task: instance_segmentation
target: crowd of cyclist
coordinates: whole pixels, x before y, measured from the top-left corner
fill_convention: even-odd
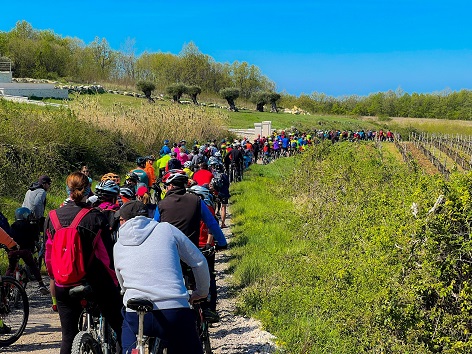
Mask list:
[[[189,264],[195,274],[196,285],[194,297],[208,297],[205,307],[205,315],[210,322],[219,322],[219,317],[216,308],[217,295],[214,268],[214,251],[204,257],[209,280],[202,274],[202,257],[196,255],[194,249],[202,251],[226,247],[226,241],[221,229],[225,227],[230,183],[242,180],[245,169],[253,163],[266,163],[275,158],[292,155],[303,151],[309,146],[326,138],[334,142],[344,140],[393,140],[392,132],[336,131],[332,130],[309,133],[275,132],[269,136],[251,139],[211,141],[201,144],[195,143],[189,148],[185,139],[172,144],[167,139],[157,154],[137,158],[135,167],[122,179],[118,173],[110,172],[103,175],[93,191],[89,168],[84,164],[80,170],[69,175],[66,181],[66,198],[60,207],[50,212],[48,217],[44,219],[45,196],[52,182],[48,176],[42,176],[28,189],[23,206],[16,211],[14,227],[6,232],[0,229],[1,242],[9,246],[10,272],[20,257],[33,267],[31,256],[38,241],[39,228],[43,229],[46,241],[45,262],[51,280],[50,287],[54,310],[59,311],[62,333],[61,354],[70,353],[81,311],[80,303],[69,295],[69,290],[83,280],[72,283],[60,283],[51,256],[55,234],[62,228],[75,225],[82,242],[82,255],[87,270],[84,278],[93,288],[101,311],[107,318],[120,339],[123,330],[123,353],[127,352],[136,334],[136,318],[121,310],[132,294],[154,296],[157,317],[151,327],[162,327],[158,335],[169,338],[183,324],[178,314],[188,307],[182,304],[182,289],[174,285],[175,295],[171,291],[153,290],[160,285],[136,281],[140,276],[139,261],[146,268],[146,261],[137,254],[133,263],[122,253],[131,245],[144,243],[148,236],[161,233],[171,240],[166,252],[176,253],[167,266],[173,269],[177,258]],[[196,345],[193,340],[175,344],[174,352],[201,353],[201,347],[192,349]],[[48,293],[37,268],[33,272],[43,295]],[[186,270],[180,267],[167,277],[177,280]],[[159,320],[163,310],[167,310],[165,322],[177,326],[170,329]],[[0,333],[8,333],[8,325],[0,320]],[[151,231],[161,223],[172,225],[159,231]],[[138,232],[148,235],[140,240],[136,239]],[[28,246],[20,247],[25,238],[30,240]],[[35,230],[27,229],[27,225],[35,225]],[[113,257],[118,247],[118,261]],[[128,231],[127,223],[135,226]],[[120,240],[120,233],[127,236]],[[132,263],[130,270],[125,266]],[[19,250],[29,250],[23,254]],[[195,333],[186,333],[191,337]]]

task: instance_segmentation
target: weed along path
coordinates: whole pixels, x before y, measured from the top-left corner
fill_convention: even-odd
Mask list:
[[[220,322],[215,324],[211,325],[210,332],[211,344],[214,354],[242,354],[271,353],[275,352],[275,346],[273,342],[275,337],[269,333],[261,329],[261,323],[254,319],[235,315],[236,308],[234,295],[231,288],[230,278],[231,276],[228,272],[229,251],[225,251],[216,253],[215,269],[217,278],[218,296],[217,309],[220,316]],[[230,215],[226,221],[230,228],[223,229],[225,235],[230,245],[232,240],[231,225],[232,221]]]
[[[228,270],[229,251],[217,252],[216,259],[216,266],[218,293],[218,309],[221,319],[219,323],[211,325],[210,331],[211,343],[214,354],[254,354],[271,353],[275,352],[274,337],[270,334],[262,330],[259,322],[253,319],[235,315],[235,299],[232,294]],[[49,296],[41,296],[37,290],[37,284],[33,282],[27,286],[30,302],[30,314],[26,329],[22,337],[14,344],[5,348],[0,348],[0,353],[29,353],[42,354],[59,353],[61,338],[60,321],[57,313],[51,311],[51,300]],[[231,227],[223,230],[229,242],[231,242]],[[227,222],[232,223],[229,216]]]

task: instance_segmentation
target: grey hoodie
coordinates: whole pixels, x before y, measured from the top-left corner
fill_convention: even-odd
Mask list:
[[[154,309],[169,309],[189,307],[188,300],[189,296],[184,284],[180,261],[180,259],[192,268],[197,285],[196,294],[206,296],[209,290],[209,272],[207,263],[203,255],[193,243],[177,228],[166,222],[157,222],[144,216],[138,216],[127,221],[120,227],[118,240],[114,247],[114,262],[117,277],[124,295],[123,302],[125,306],[129,298],[144,298],[152,301],[155,305]]]

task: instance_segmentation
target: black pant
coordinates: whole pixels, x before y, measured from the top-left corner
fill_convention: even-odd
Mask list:
[[[56,285],[56,293],[57,305],[61,324],[62,336],[60,354],[70,354],[74,337],[78,332],[78,324],[80,316],[82,312],[82,307],[80,304],[80,299],[70,298],[69,293],[70,287],[60,287]],[[110,284],[107,279],[102,279],[102,284],[95,282],[90,282],[94,292],[94,298],[102,313],[118,336],[118,340],[121,345],[121,328],[123,319],[121,313],[121,309],[123,305],[121,296],[118,289],[113,284],[111,288],[107,288]]]
[[[21,250],[11,251],[8,254],[9,265],[7,270],[6,275],[14,276],[16,266],[20,258],[23,259],[24,263],[28,266],[31,272],[40,285],[44,285],[41,276],[40,271],[37,266],[34,260],[32,255],[32,251],[28,249],[19,249]]]

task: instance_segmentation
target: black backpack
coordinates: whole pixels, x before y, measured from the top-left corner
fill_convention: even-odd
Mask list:
[[[218,192],[223,188],[224,184],[223,178],[223,174],[219,172],[214,172],[214,176],[211,181],[211,183],[214,189]]]

